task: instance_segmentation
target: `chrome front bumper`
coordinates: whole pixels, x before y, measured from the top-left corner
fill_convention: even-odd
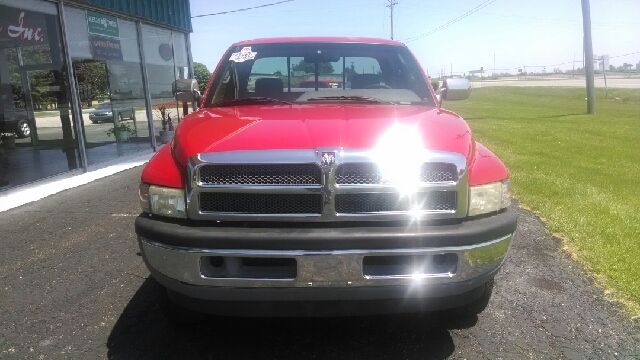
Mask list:
[[[459,283],[471,280],[497,271],[504,261],[512,241],[513,234],[489,241],[467,246],[377,250],[301,251],[289,250],[274,251],[266,250],[224,250],[185,248],[162,244],[139,237],[140,248],[147,264],[151,269],[169,278],[184,284],[209,287],[245,288],[351,288],[358,287],[427,285]],[[210,257],[221,257],[226,259],[239,258],[284,258],[295,259],[297,269],[295,278],[280,279],[266,278],[258,276],[250,278],[214,277],[207,275],[204,263],[208,262]],[[364,257],[387,256],[421,256],[427,257],[447,254],[454,254],[447,257],[456,259],[452,271],[442,272],[423,271],[419,268],[409,274],[380,276],[364,274],[363,263]]]

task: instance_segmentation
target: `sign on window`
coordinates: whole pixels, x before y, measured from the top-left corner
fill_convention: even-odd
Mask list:
[[[116,60],[123,61],[123,56],[121,47],[120,40],[96,35],[90,35],[90,45],[92,54],[94,59],[111,60]]]
[[[108,36],[115,37],[119,37],[118,19],[115,17],[103,14],[90,11],[87,11],[88,33]]]

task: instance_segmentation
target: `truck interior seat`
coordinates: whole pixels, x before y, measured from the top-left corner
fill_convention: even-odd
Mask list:
[[[282,80],[278,78],[260,78],[255,81],[255,95],[259,97],[266,97],[279,99],[282,95],[284,86]]]
[[[376,85],[381,83],[383,79],[381,75],[377,74],[353,74],[351,81],[351,89],[364,89],[372,85]]]

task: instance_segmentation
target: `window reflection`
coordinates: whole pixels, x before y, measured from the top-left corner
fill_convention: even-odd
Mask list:
[[[174,100],[172,92],[172,84],[177,79],[184,79],[189,78],[185,34],[142,24],[142,32],[144,43],[144,49],[151,100],[154,108],[154,126],[157,136],[164,130],[169,130],[169,119],[174,127],[180,122],[183,116],[183,105]]]
[[[142,72],[137,35],[137,28],[135,22],[72,7],[65,7],[66,22],[70,53],[83,114],[83,121],[87,162],[91,165],[151,148],[146,110]],[[118,25],[98,34],[96,29],[90,29],[87,20],[88,15],[94,18],[104,16]]]
[[[0,187],[16,186],[42,178],[78,168],[79,160],[78,150],[70,107],[70,95],[61,42],[56,8],[54,4],[44,3],[34,11],[32,6],[26,9],[15,6],[0,5],[0,26],[8,29],[0,34],[0,129],[2,145],[0,147]],[[25,6],[30,4],[29,0],[25,2]]]

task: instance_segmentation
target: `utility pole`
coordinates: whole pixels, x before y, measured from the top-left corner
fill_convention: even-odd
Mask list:
[[[494,58],[493,61],[494,59],[493,74],[494,78],[496,76],[495,74],[496,70],[495,61],[495,52],[494,54]]]
[[[608,91],[606,74],[606,70],[604,62],[604,56],[602,56],[598,59],[603,62],[602,63],[603,72],[605,88],[605,96],[607,99],[608,95]]]
[[[595,97],[594,80],[593,53],[591,31],[590,9],[589,0],[581,0],[583,17],[584,47],[584,64],[586,84],[587,100],[587,110],[588,114],[595,114]]]
[[[395,39],[394,38],[394,32],[393,17],[393,13],[394,5],[395,5],[399,4],[394,0],[387,0],[389,1],[389,5],[386,6],[390,8],[391,22],[391,40]]]

